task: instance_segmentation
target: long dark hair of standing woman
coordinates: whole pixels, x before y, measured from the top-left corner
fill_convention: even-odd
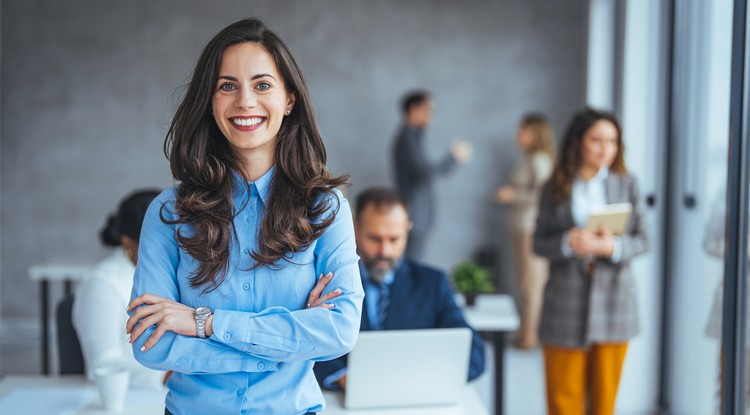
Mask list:
[[[627,169],[624,162],[624,147],[622,139],[621,127],[614,114],[589,108],[585,108],[574,115],[564,135],[558,160],[552,172],[550,189],[552,201],[559,204],[569,199],[571,195],[573,182],[582,164],[582,145],[584,136],[591,126],[601,120],[609,121],[614,125],[617,131],[617,154],[609,170],[617,174],[627,174]]]
[[[293,57],[280,38],[257,19],[245,19],[228,26],[208,42],[198,61],[184,97],[176,112],[166,137],[164,148],[174,178],[180,182],[174,209],[177,219],[169,221],[162,217],[166,223],[190,225],[190,232],[179,232],[176,237],[181,248],[198,261],[199,265],[190,282],[192,287],[206,286],[206,292],[216,289],[226,277],[231,243],[235,236],[232,222],[234,213],[232,187],[247,183],[234,183],[233,170],[247,177],[246,172],[213,119],[211,102],[216,86],[222,53],[228,47],[239,43],[252,42],[262,46],[273,56],[288,92],[296,95],[296,101],[290,115],[284,118],[276,139],[274,161],[276,168],[258,237],[258,249],[251,253],[255,268],[274,264],[289,254],[306,249],[333,221],[335,215],[324,215],[330,208],[328,201],[338,199],[324,196],[332,194],[334,188],[347,182],[348,176],[331,177],[326,167],[326,150],[317,128],[306,84]]]

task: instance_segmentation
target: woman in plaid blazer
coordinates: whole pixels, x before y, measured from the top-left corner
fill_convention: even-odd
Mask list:
[[[534,237],[534,251],[549,260],[549,280],[545,290],[540,332],[544,355],[548,411],[549,415],[568,414],[613,414],[618,385],[628,342],[639,331],[634,281],[629,270],[629,260],[647,250],[647,240],[643,227],[640,197],[635,179],[627,173],[623,156],[623,145],[619,123],[613,114],[587,108],[574,115],[564,136],[560,153],[551,178],[543,189]],[[593,231],[583,229],[592,207],[616,203],[631,203],[633,210],[623,233],[615,235],[603,227]]]

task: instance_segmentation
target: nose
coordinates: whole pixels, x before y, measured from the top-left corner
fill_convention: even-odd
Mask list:
[[[247,88],[242,88],[236,96],[235,107],[240,108],[254,108],[257,104],[257,100],[252,90]]]
[[[389,257],[392,250],[390,244],[386,242],[380,244],[378,255],[384,257]]]

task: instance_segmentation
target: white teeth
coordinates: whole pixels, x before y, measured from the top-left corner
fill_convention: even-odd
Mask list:
[[[244,126],[254,126],[262,122],[264,120],[261,118],[247,118],[243,119],[237,118],[233,118],[231,121],[237,125]]]

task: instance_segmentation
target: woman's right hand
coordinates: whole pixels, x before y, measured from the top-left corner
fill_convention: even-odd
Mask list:
[[[326,276],[321,274],[315,286],[311,291],[307,299],[306,308],[322,307],[330,310],[336,306],[333,304],[324,303],[341,295],[341,291],[340,287],[321,297],[321,294],[333,277],[333,273],[329,272]]]
[[[610,257],[614,250],[614,239],[611,233],[606,228],[602,228],[595,233],[586,229],[574,228],[569,231],[568,238],[568,244],[572,251],[578,256],[584,256],[593,255],[603,257]]]
[[[501,204],[505,204],[512,203],[516,198],[516,193],[514,188],[506,185],[507,186],[502,186],[497,189],[495,196],[496,202]]]

